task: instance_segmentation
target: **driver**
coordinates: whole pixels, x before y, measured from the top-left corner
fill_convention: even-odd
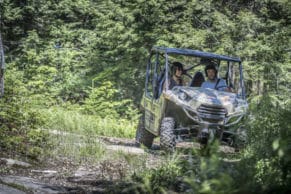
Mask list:
[[[203,82],[201,86],[202,88],[206,88],[215,89],[221,91],[229,91],[225,80],[217,77],[217,73],[218,73],[216,66],[213,62],[210,62],[210,63],[206,65],[205,70],[206,77],[209,78],[204,82]]]

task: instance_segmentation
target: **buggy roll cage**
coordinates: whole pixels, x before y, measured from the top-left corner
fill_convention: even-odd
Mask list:
[[[148,60],[146,75],[146,87],[148,83],[149,82],[148,77],[150,73],[149,70],[149,66],[151,63],[151,59],[154,54],[156,54],[156,59],[155,68],[154,66],[155,72],[156,72],[159,61],[158,60],[160,54],[165,55],[166,63],[165,72],[169,72],[169,59],[168,55],[174,54],[179,55],[190,56],[194,57],[212,59],[220,61],[226,61],[228,65],[228,67],[230,66],[230,62],[239,63],[240,79],[240,85],[242,89],[242,94],[241,98],[246,99],[246,95],[244,83],[243,79],[242,66],[242,62],[240,58],[234,57],[230,57],[225,55],[221,55],[213,53],[195,50],[190,49],[176,48],[161,47],[157,46],[153,46],[150,52],[150,56]],[[167,83],[168,79],[168,73],[165,73],[165,80]],[[155,80],[160,79],[156,74],[155,76]],[[194,65],[191,69],[196,66],[198,65]]]
[[[240,64],[241,60],[238,58],[230,57],[223,55],[216,54],[212,53],[195,50],[188,49],[174,48],[160,47],[154,46],[151,51],[155,51],[160,53],[171,54],[176,54],[190,56],[204,58],[216,59],[221,60],[235,62],[239,62]]]

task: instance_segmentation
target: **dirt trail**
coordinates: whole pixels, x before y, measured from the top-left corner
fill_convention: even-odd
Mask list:
[[[147,151],[136,146],[134,139],[117,138],[107,137],[100,137],[100,141],[102,141],[106,148],[106,152],[108,155],[118,153],[121,157],[113,160],[107,159],[99,161],[86,161],[86,159],[80,163],[64,157],[60,157],[57,159],[52,159],[48,158],[42,161],[38,164],[32,164],[28,166],[22,165],[18,165],[25,162],[15,160],[13,165],[13,159],[6,159],[2,157],[0,161],[0,194],[11,193],[10,191],[18,188],[17,192],[21,193],[23,190],[27,193],[109,193],[107,192],[116,193],[122,193],[122,188],[126,186],[127,188],[131,183],[125,182],[125,178],[139,168],[147,167],[148,168],[157,166],[161,160],[161,156],[158,149],[160,147],[156,144],[153,145],[153,150]],[[12,161],[8,164],[7,160]]]
[[[136,146],[134,139],[119,138],[111,137],[98,137],[106,149],[107,159],[96,161],[92,161],[85,158],[81,162],[61,156],[56,159],[48,158],[37,163],[31,164],[26,164],[21,161],[14,162],[9,159],[10,163],[6,162],[2,155],[0,161],[0,194],[11,193],[10,190],[18,188],[18,193],[26,192],[27,193],[123,193],[123,189],[133,187],[132,183],[125,181],[125,178],[135,172],[141,171],[147,168],[153,168],[159,166],[163,161],[163,155],[158,142],[154,142],[151,150],[146,150]],[[195,143],[177,143],[177,149],[195,148],[199,149],[199,144]],[[220,150],[226,153],[233,152],[233,149],[226,146],[221,146]],[[112,159],[114,154],[118,156]]]

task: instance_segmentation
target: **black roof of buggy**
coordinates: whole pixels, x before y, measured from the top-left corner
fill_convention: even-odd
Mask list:
[[[240,58],[231,57],[223,55],[216,54],[212,53],[195,50],[187,49],[175,48],[171,48],[154,46],[152,49],[152,51],[163,52],[163,53],[172,54],[177,54],[191,56],[199,57],[204,58],[208,58],[221,60],[228,61],[237,62],[241,62]]]

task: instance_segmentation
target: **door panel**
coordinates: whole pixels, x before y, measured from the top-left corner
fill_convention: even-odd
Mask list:
[[[153,99],[146,97],[144,102],[145,114],[145,128],[150,131],[156,135],[160,134],[159,133],[159,131],[160,125],[164,110],[164,99],[162,96],[158,99]]]
[[[159,129],[164,108],[164,100],[163,95],[160,95],[160,91],[163,84],[163,82],[165,75],[165,58],[161,57],[159,53],[151,53],[149,60],[148,60],[146,76],[146,84],[145,93],[143,97],[143,105],[145,113],[145,128],[149,131],[156,135],[159,135]]]

